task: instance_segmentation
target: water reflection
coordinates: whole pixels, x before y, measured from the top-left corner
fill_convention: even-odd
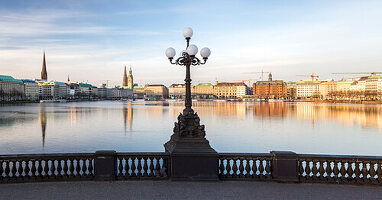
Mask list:
[[[122,112],[123,116],[124,130],[125,135],[126,135],[127,125],[127,121],[129,125],[129,129],[130,133],[132,131],[132,127],[133,115],[132,103],[133,102],[129,101],[125,104],[123,104]]]
[[[199,114],[202,124],[206,125],[208,138],[218,151],[253,152],[267,152],[271,150],[293,150],[303,153],[343,153],[347,154],[352,152],[373,155],[382,152],[374,147],[378,141],[382,140],[382,105],[362,105],[271,102],[267,103],[247,102],[193,102],[194,109]],[[177,117],[184,107],[184,102],[170,102],[168,107],[159,103],[147,105],[143,102],[119,101],[80,102],[57,104],[29,104],[13,106],[0,106],[0,153],[20,153],[79,152],[91,152],[101,149],[114,149],[118,151],[162,151],[163,144],[169,139]],[[338,146],[338,141],[342,141],[347,137],[346,144]],[[327,144],[322,149],[322,140]]]
[[[41,104],[39,106],[39,120],[41,125],[42,141],[42,146],[44,149],[45,145],[46,130],[47,124],[47,120],[45,106]]]

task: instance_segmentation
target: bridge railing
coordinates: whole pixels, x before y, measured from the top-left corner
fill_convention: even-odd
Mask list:
[[[43,181],[65,181],[88,180],[122,180],[171,179],[171,154],[164,152],[132,152],[98,151],[94,153],[36,154],[0,155],[0,183],[9,183]],[[216,172],[220,180],[244,180],[263,181],[325,183],[356,184],[365,184],[382,185],[382,157],[372,156],[323,155],[313,154],[298,154],[291,152],[273,151],[269,153],[217,153],[217,164],[218,168]]]
[[[367,184],[382,184],[382,157],[372,156],[367,156],[325,155],[299,154],[298,159],[298,165],[299,167],[298,172],[299,180],[302,182],[333,183]]]
[[[76,154],[30,154],[16,155],[0,156],[0,183],[22,182],[39,181],[62,180],[90,180],[94,178],[94,154],[74,153]]]

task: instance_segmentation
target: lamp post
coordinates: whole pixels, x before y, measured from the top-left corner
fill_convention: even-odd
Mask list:
[[[205,126],[200,124],[200,117],[192,110],[191,81],[190,70],[191,66],[204,65],[211,53],[207,47],[201,49],[200,53],[202,60],[196,57],[198,50],[197,46],[189,43],[194,31],[190,28],[184,28],[183,35],[186,40],[187,46],[186,50],[181,52],[180,58],[173,59],[177,52],[172,48],[168,48],[165,53],[171,64],[185,66],[186,70],[186,75],[185,82],[186,88],[185,107],[182,114],[180,113],[175,124],[171,138],[164,146],[166,151],[170,153],[171,161],[171,180],[218,180],[217,174],[218,160],[216,151],[210,146],[208,141],[205,137]]]

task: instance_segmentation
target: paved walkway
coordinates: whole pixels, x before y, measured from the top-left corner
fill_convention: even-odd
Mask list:
[[[41,183],[7,184],[0,185],[0,199],[37,199],[41,200],[50,199],[82,199],[80,200],[89,199],[93,200],[100,199],[196,199],[200,200],[205,199],[305,199],[369,199],[382,199],[382,186],[359,186],[347,185],[325,184],[285,184],[269,182],[222,181],[220,182],[181,182],[159,181],[116,181],[114,182],[63,182]]]

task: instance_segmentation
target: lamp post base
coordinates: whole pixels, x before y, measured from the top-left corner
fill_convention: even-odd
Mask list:
[[[174,133],[169,141],[164,145],[165,151],[170,153],[171,180],[176,181],[215,181],[219,180],[218,175],[218,153],[210,146],[209,142],[205,137],[204,126],[199,124],[199,118],[197,114],[192,111],[184,114],[180,114],[174,128]]]

